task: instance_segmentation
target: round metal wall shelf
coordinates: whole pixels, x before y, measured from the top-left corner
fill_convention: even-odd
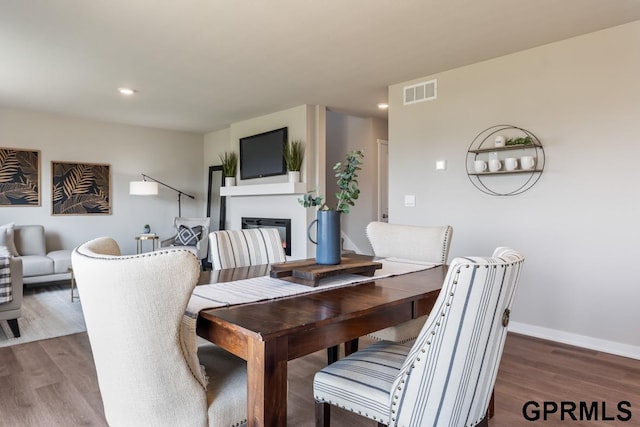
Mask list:
[[[497,196],[511,196],[520,194],[528,190],[539,181],[545,166],[545,156],[544,149],[540,141],[532,132],[516,126],[508,125],[496,125],[482,131],[473,140],[467,152],[466,161],[466,167],[468,178],[474,186],[484,193]],[[474,165],[476,160],[482,160],[488,163],[491,158],[499,159],[501,167],[497,170],[491,171],[476,171]],[[508,139],[529,137],[532,143],[526,144],[496,146],[495,140],[499,135]],[[534,166],[529,169],[522,169],[522,156],[530,156],[534,158]],[[516,168],[511,170],[505,170],[505,159],[510,157],[516,159]]]

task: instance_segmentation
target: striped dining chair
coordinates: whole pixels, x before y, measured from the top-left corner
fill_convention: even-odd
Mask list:
[[[281,238],[277,228],[265,228],[214,231],[209,234],[209,247],[211,262],[214,270],[282,262],[287,261]]]
[[[433,309],[413,346],[386,341],[377,342],[322,369],[314,377],[313,390],[316,402],[316,426],[329,426],[330,404],[341,407],[376,421],[378,425],[439,427],[488,426],[487,411],[498,370],[506,337],[511,307],[524,259],[520,253],[508,248],[497,248],[492,257],[473,257],[457,258],[452,261]]]

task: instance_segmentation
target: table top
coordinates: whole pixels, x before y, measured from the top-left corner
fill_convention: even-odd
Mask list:
[[[151,234],[139,234],[135,236],[135,239],[138,240],[144,240],[155,239],[159,239],[159,237],[158,235],[154,233],[149,233]]]
[[[355,318],[383,305],[397,305],[427,298],[434,301],[445,278],[447,266],[440,266],[427,270],[391,277],[373,280],[354,285],[294,296],[235,306],[202,310],[199,317],[205,322],[234,324],[247,334],[257,336],[264,340],[270,337],[295,333],[314,328],[323,323],[338,319]],[[270,265],[255,266],[205,272],[201,274],[199,284],[210,284],[261,276],[269,274]],[[428,313],[430,307],[424,311]],[[369,332],[377,330],[372,328]]]

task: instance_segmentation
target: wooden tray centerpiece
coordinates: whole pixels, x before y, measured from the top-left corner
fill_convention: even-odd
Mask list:
[[[334,276],[341,274],[358,274],[370,277],[374,275],[376,269],[383,268],[380,262],[342,257],[340,264],[334,265],[323,265],[317,264],[315,259],[287,262],[272,264],[270,273],[270,277],[275,278],[291,278],[290,280],[296,283],[303,284],[308,286],[317,287],[321,279]]]

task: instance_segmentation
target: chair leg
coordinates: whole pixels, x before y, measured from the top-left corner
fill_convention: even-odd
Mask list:
[[[19,328],[18,319],[8,319],[7,322],[14,336],[14,337],[18,338],[21,336]]]
[[[491,396],[488,409],[487,412],[487,418],[493,418],[493,417],[495,413],[495,390],[496,389],[492,390]]]
[[[315,403],[316,423],[316,427],[330,427],[330,404],[323,402],[316,401]]]
[[[359,340],[360,339],[356,338],[352,340],[344,343],[345,352],[345,356],[347,356],[357,351],[358,351],[359,341]]]
[[[337,346],[333,346],[328,348],[327,349],[327,359],[328,365],[329,365],[337,361],[338,359],[339,347]]]

